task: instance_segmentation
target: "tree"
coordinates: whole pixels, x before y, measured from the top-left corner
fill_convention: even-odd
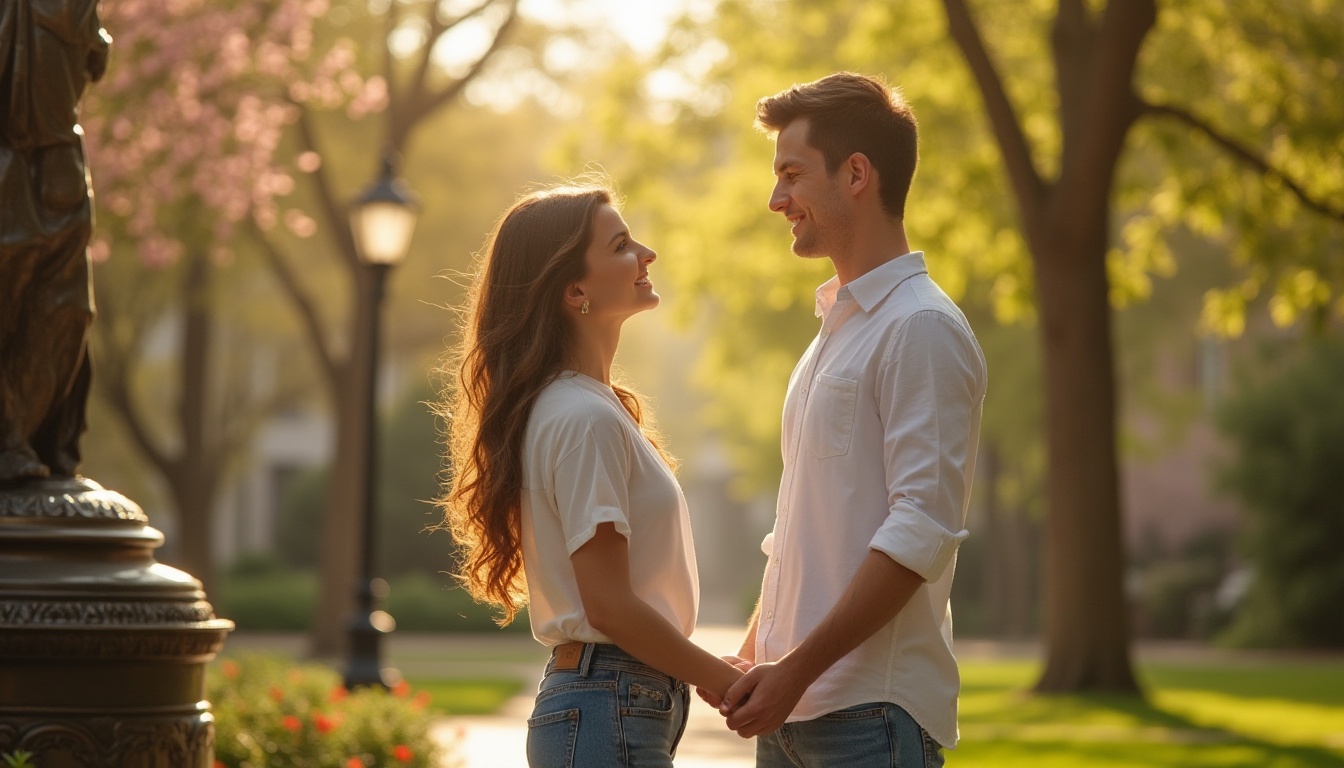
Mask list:
[[[337,656],[344,646],[346,624],[352,612],[360,547],[358,523],[365,479],[360,469],[369,439],[359,415],[368,397],[366,377],[359,374],[370,366],[372,317],[376,302],[371,274],[360,264],[343,202],[352,195],[344,193],[330,166],[320,161],[329,157],[322,139],[319,114],[327,98],[321,89],[291,88],[290,96],[297,111],[296,136],[300,152],[316,161],[307,177],[319,229],[328,238],[349,296],[349,311],[334,321],[327,319],[303,272],[296,267],[296,252],[270,233],[262,221],[251,230],[291,303],[298,312],[336,414],[336,431],[325,515],[320,531],[319,599],[312,638],[312,652],[319,656]],[[368,49],[380,52],[379,80],[384,84],[383,126],[374,144],[386,156],[405,156],[413,133],[438,111],[450,107],[504,43],[518,18],[517,0],[486,0],[456,11],[446,3],[389,2],[384,17],[385,27]],[[439,43],[454,29],[484,18],[490,44],[455,77],[434,62]],[[401,34],[420,37],[404,62],[394,55],[391,37]],[[340,72],[350,72],[355,62],[355,45],[350,41]]]
[[[249,359],[240,356],[248,329],[233,303],[222,298],[218,267],[237,260],[235,228],[252,212],[273,210],[292,182],[274,155],[289,116],[289,109],[258,87],[286,76],[291,63],[306,56],[313,13],[320,11],[306,0],[234,0],[203,5],[126,2],[106,6],[103,22],[118,38],[109,75],[86,99],[83,119],[99,208],[99,225],[91,248],[99,313],[93,336],[97,394],[110,407],[133,444],[165,485],[179,525],[175,561],[211,587],[216,569],[210,546],[214,513],[223,479],[261,416],[294,393],[282,385],[255,392]],[[148,348],[156,336],[172,338],[177,371],[153,370]],[[247,275],[233,274],[231,287],[247,286]],[[220,333],[221,318],[235,328],[231,334]]]
[[[694,308],[729,332],[715,334],[705,356],[721,406],[763,477],[776,461],[758,446],[777,444],[778,391],[799,342],[781,337],[807,320],[818,269],[782,261],[782,232],[767,211],[769,148],[748,130],[754,99],[840,68],[889,73],[917,109],[926,139],[906,224],[913,241],[935,251],[930,269],[955,298],[987,304],[1000,321],[1034,324],[1040,329],[1047,455],[1046,667],[1037,691],[1136,690],[1129,655],[1118,486],[1112,305],[1146,297],[1154,275],[1170,274],[1179,263],[1166,241],[1185,231],[1222,247],[1240,267],[1240,283],[1207,295],[1203,324],[1213,331],[1236,332],[1248,301],[1268,293],[1279,322],[1343,312],[1344,267],[1336,257],[1341,231],[1339,126],[1344,125],[1344,102],[1332,97],[1344,24],[1320,3],[1112,2],[1008,3],[724,2],[708,28],[687,23],[672,37],[651,82],[677,77],[690,85],[669,96],[652,91],[631,71],[611,76],[608,99],[663,119],[655,125],[612,124],[602,138],[619,140],[620,177],[640,179],[631,191],[633,214],[652,228],[667,258],[658,265],[698,298]],[[979,119],[968,94],[980,93],[986,122]],[[575,153],[598,149],[576,137]]]
[[[1030,252],[1044,353],[1047,441],[1049,460],[1045,632],[1048,657],[1037,691],[1137,690],[1129,659],[1116,447],[1116,398],[1108,265],[1117,173],[1133,127],[1143,118],[1172,118],[1202,135],[1318,215],[1344,222],[1344,210],[1263,152],[1229,134],[1165,95],[1149,95],[1140,76],[1145,45],[1158,23],[1156,0],[1113,1],[1100,8],[1080,0],[1061,0],[1048,26],[1057,112],[1052,147],[1034,147],[986,45],[979,23],[965,0],[943,0],[949,31],[973,74],[1011,186],[1021,230]],[[1331,25],[1329,18],[1312,19],[1312,8],[1299,6],[1300,21]],[[1320,306],[1314,295],[1303,303]]]

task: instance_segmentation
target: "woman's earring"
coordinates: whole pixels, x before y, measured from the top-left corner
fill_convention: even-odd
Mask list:
[[[588,300],[585,300],[582,304],[580,308],[580,313],[584,315],[588,314],[590,305]]]

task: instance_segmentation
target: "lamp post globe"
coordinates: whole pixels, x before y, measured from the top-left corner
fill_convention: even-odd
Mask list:
[[[349,213],[351,230],[358,258],[369,272],[367,281],[369,316],[365,419],[364,501],[361,513],[360,564],[355,613],[350,622],[344,685],[348,688],[363,686],[388,686],[393,672],[381,666],[381,638],[395,629],[395,621],[384,611],[377,609],[376,601],[386,595],[386,583],[374,576],[373,562],[376,545],[377,418],[376,414],[381,315],[387,277],[392,267],[400,263],[407,253],[418,215],[419,206],[415,195],[396,174],[396,155],[389,152],[384,155],[379,176],[352,202]]]

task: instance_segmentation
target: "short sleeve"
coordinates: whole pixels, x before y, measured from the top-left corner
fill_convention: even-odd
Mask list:
[[[557,510],[568,554],[572,554],[593,537],[599,524],[609,522],[624,536],[630,536],[628,490],[631,465],[630,448],[625,430],[617,419],[601,411],[588,414],[573,414],[584,418],[570,418],[560,431],[559,459],[554,468],[553,485]]]

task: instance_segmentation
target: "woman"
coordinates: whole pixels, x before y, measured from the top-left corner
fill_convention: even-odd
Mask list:
[[[463,552],[457,575],[475,598],[501,607],[505,625],[528,603],[533,636],[552,649],[529,725],[527,752],[531,766],[669,766],[685,723],[689,682],[720,698],[742,672],[690,642],[699,597],[686,502],[636,393],[612,381],[611,370],[624,320],[660,303],[647,271],[657,255],[632,237],[607,186],[559,187],[527,195],[506,211],[492,234],[470,299],[451,407],[449,457],[455,474],[443,501],[446,521]]]

